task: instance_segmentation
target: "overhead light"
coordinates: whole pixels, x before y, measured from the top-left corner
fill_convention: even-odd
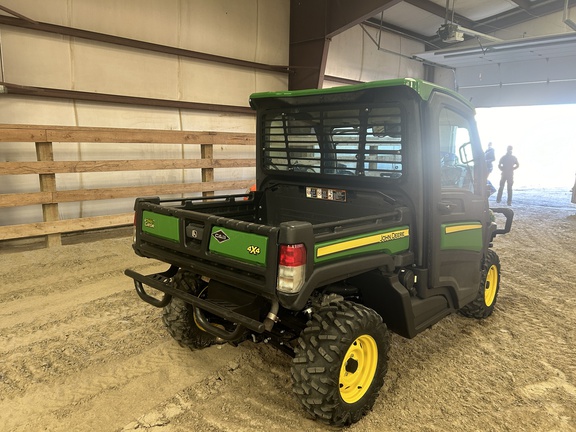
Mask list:
[[[464,35],[467,35],[485,39],[492,42],[501,42],[502,40],[495,37],[462,27],[454,22],[455,6],[455,0],[452,0],[452,5],[450,8],[450,0],[446,0],[446,5],[445,9],[446,13],[444,24],[439,27],[437,33],[443,42],[448,43],[464,42]]]
[[[432,51],[426,53],[415,55],[421,58],[424,54],[428,55],[448,57],[456,55],[479,54],[486,54],[496,52],[501,52],[512,49],[534,49],[563,46],[572,47],[576,41],[576,33],[564,33],[558,34],[502,41],[495,43],[491,43],[480,46],[455,47]]]
[[[464,36],[463,32],[459,31],[459,26],[456,24],[450,23],[446,23],[441,25],[437,32],[438,35],[444,43],[453,43],[460,42],[464,41]]]
[[[464,35],[474,36],[480,38],[493,42],[502,42],[502,39],[501,39],[488,35],[469,29],[463,27],[457,24],[453,23],[446,23],[441,25],[437,32],[437,33],[444,43],[451,43],[460,42],[464,41]]]
[[[434,51],[434,55],[442,56],[445,58],[458,57],[468,55],[480,54],[484,55],[492,53],[500,53],[512,50],[528,50],[543,49],[551,47],[567,46],[570,47],[576,42],[576,33],[566,33],[562,34],[550,35],[539,37],[510,40],[486,45],[482,47],[465,47],[460,49],[456,48]]]

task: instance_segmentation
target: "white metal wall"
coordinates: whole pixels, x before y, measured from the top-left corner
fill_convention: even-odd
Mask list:
[[[424,68],[421,62],[408,58],[414,54],[424,50],[424,44],[389,32],[383,31],[379,40],[378,30],[373,28],[365,28],[365,30],[360,26],[356,26],[332,38],[330,45],[326,68],[326,75],[361,81],[371,81],[403,77],[424,78]],[[333,86],[338,84],[329,81],[325,81],[325,87]],[[387,51],[379,50],[376,42],[380,41],[380,46]]]
[[[287,89],[287,75],[280,73],[260,71],[39,32],[0,25],[1,81],[22,85],[216,104],[247,106],[251,92]],[[35,20],[191,50],[267,64],[287,65],[289,44],[289,0],[25,0],[3,0],[2,5]],[[0,95],[0,123],[8,123],[190,130],[254,132],[254,120],[252,116],[88,102]],[[89,173],[57,175],[57,183],[61,189],[89,188],[200,181],[199,175],[186,171],[169,170],[150,172]],[[134,159],[133,146],[103,144],[99,147],[80,143],[74,146],[54,143],[55,160]],[[133,199],[63,204],[59,206],[62,219],[131,211]],[[150,145],[142,146],[141,158],[196,158],[200,155],[179,145]],[[42,221],[40,205],[0,210],[0,225]],[[37,192],[39,188],[37,176],[0,176],[0,193]],[[34,144],[8,144],[0,146],[0,161],[31,161],[36,159]],[[215,181],[254,178],[254,169],[217,170]],[[222,147],[214,149],[219,157],[253,157],[253,149],[246,149],[247,154],[239,154],[239,149]]]

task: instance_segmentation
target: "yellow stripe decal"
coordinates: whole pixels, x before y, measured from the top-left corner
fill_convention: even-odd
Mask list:
[[[409,236],[409,229],[405,229],[396,231],[378,234],[360,238],[322,247],[318,248],[317,253],[317,258],[324,256],[357,248],[367,246],[399,239]]]
[[[458,232],[473,230],[482,228],[482,224],[470,224],[466,225],[446,226],[445,231],[446,234],[450,234]]]

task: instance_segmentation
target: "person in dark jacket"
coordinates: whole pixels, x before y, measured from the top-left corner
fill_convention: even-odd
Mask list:
[[[512,204],[512,191],[514,172],[519,166],[518,160],[512,153],[513,147],[508,145],[507,149],[507,153],[501,158],[499,162],[498,167],[501,171],[501,177],[500,184],[497,196],[497,202],[500,203],[502,197],[504,186],[507,185],[507,204],[510,205]]]

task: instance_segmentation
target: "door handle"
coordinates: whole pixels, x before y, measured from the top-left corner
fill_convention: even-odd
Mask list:
[[[448,201],[442,201],[438,203],[437,207],[441,214],[450,214],[457,206],[456,204]]]

